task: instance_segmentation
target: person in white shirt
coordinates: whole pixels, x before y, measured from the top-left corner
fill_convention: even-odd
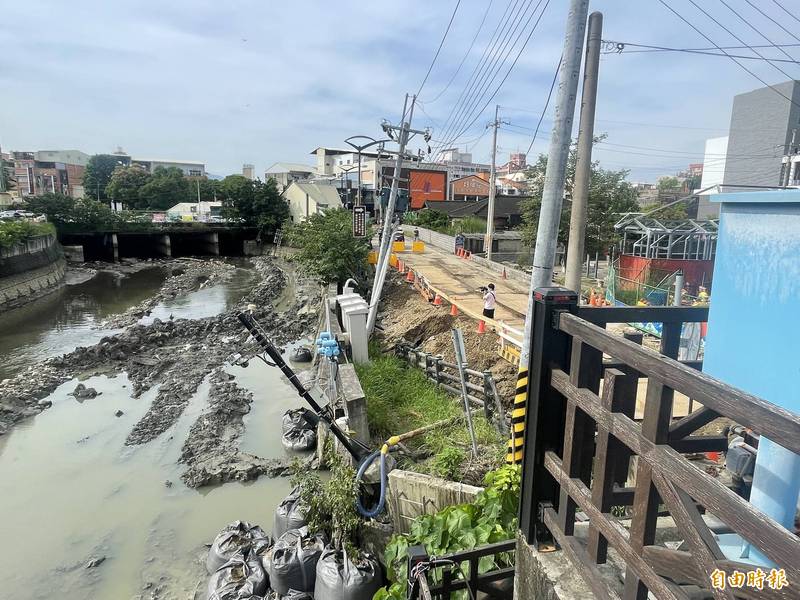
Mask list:
[[[496,303],[495,285],[490,282],[486,288],[482,288],[485,292],[483,296],[484,303],[483,310],[483,316],[494,320],[494,315]]]

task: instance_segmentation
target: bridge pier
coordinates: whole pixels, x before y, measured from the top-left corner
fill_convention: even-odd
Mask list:
[[[110,234],[106,234],[104,241],[104,245],[109,249],[110,256],[112,257],[112,262],[119,262],[119,249],[118,238],[116,233],[112,233]]]
[[[216,232],[210,232],[202,235],[202,245],[206,253],[215,256],[220,256],[219,241],[219,234]]]
[[[156,249],[162,255],[169,258],[172,258],[171,238],[169,234],[161,234],[163,235],[156,236],[154,241]]]

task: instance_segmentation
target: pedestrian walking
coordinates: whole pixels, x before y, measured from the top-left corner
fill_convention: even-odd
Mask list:
[[[413,241],[419,241],[419,229],[415,227],[413,231]]]
[[[493,283],[489,283],[486,287],[480,289],[484,291],[483,298],[484,303],[483,310],[483,316],[484,316],[490,319],[494,319],[496,300],[495,286]]]

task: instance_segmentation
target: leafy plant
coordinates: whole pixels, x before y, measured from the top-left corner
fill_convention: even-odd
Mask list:
[[[35,223],[27,221],[13,221],[9,222],[0,222],[0,247],[7,248],[27,240],[33,237],[55,233],[55,229],[53,225],[49,223]]]
[[[403,220],[408,224],[426,228],[438,231],[443,231],[449,226],[449,218],[447,214],[433,209],[428,208],[408,213]]]
[[[305,272],[324,283],[342,282],[351,277],[364,281],[362,276],[370,248],[368,240],[364,238],[354,238],[352,232],[352,214],[346,209],[336,209],[312,215],[300,223],[293,224],[288,231],[288,239],[291,245],[300,249],[294,256],[296,261]]]
[[[291,480],[293,485],[299,485],[301,501],[307,508],[306,513],[309,530],[315,532],[324,532],[334,547],[340,550],[344,549],[350,556],[358,556],[356,542],[361,520],[355,508],[358,491],[355,471],[337,452],[328,452],[327,462],[331,470],[331,477],[323,483],[318,474],[314,471],[297,466]]]
[[[510,539],[514,536],[517,526],[517,512],[521,475],[520,466],[507,465],[487,474],[485,478],[485,488],[472,503],[449,506],[434,514],[420,516],[413,521],[410,534],[394,535],[385,550],[385,561],[391,585],[374,596],[375,600],[392,600],[403,597],[405,582],[407,578],[407,548],[413,545],[424,545],[428,554],[436,556],[472,549],[478,546]],[[478,570],[482,573],[497,568],[509,566],[514,562],[510,555],[503,554],[496,557],[489,556],[479,559]],[[429,583],[437,583],[442,578],[437,569],[429,572]]]
[[[433,458],[431,466],[433,473],[441,477],[448,479],[456,479],[459,475],[462,464],[465,458],[465,454],[463,450],[459,448],[451,446],[443,449],[440,453]]]

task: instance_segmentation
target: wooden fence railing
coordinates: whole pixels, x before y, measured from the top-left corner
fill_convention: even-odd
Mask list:
[[[597,598],[618,598],[617,591],[596,566],[606,562],[610,547],[625,563],[623,599],[644,600],[650,591],[658,599],[688,599],[687,584],[705,589],[716,598],[800,598],[800,539],[688,459],[684,454],[724,448],[725,437],[699,435],[695,432],[721,415],[752,429],[796,453],[800,453],[800,417],[700,372],[698,363],[686,364],[676,361],[682,323],[706,321],[707,308],[578,308],[573,293],[559,288],[537,290],[520,514],[521,529],[529,544],[545,541],[550,534],[581,573]],[[709,512],[775,563],[761,567],[763,574],[786,574],[786,585],[773,586],[761,578],[761,589],[747,584],[750,576],[737,588],[729,585],[760,567],[745,560],[727,558],[702,515]],[[664,323],[660,354],[604,329],[606,323],[644,321]],[[669,513],[688,551],[655,543],[659,514]],[[672,418],[673,396],[678,391],[703,406],[678,421]],[[639,379],[647,379],[642,422],[634,421]],[[576,514],[579,510],[590,521],[585,542],[576,535]],[[614,506],[633,506],[630,524],[611,515]],[[632,458],[636,457],[634,487],[625,487]],[[727,584],[724,590],[713,587],[712,575]]]

